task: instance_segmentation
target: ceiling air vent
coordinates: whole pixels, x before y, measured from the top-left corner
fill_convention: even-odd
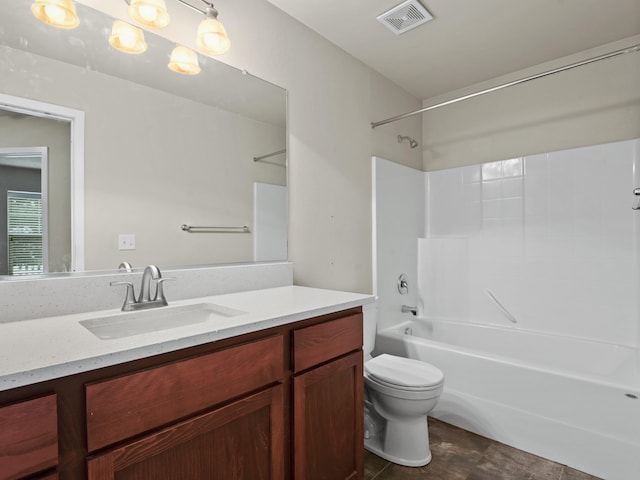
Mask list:
[[[407,0],[377,17],[376,19],[397,35],[404,33],[416,27],[433,19],[432,15],[416,0]]]

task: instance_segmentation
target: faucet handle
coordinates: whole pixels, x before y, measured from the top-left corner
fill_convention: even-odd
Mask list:
[[[122,310],[127,310],[127,307],[135,303],[134,287],[132,282],[120,281],[113,281],[115,282],[110,282],[110,286],[114,286],[125,285],[127,288],[125,300],[122,307]]]
[[[403,273],[399,277],[397,283],[397,287],[398,291],[401,295],[408,294],[409,292],[407,275]]]
[[[160,301],[164,306],[168,305],[168,303],[165,297],[163,289],[163,283],[166,281],[174,281],[177,279],[174,277],[164,277],[157,280],[156,298],[155,299],[156,301]]]

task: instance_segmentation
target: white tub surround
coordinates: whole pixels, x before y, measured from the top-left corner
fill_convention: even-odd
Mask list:
[[[427,237],[418,241],[420,293],[424,316],[499,325],[510,325],[512,320],[497,305],[492,296],[517,320],[517,326],[531,330],[637,347],[640,338],[638,293],[640,274],[640,211],[631,209],[638,202],[632,191],[640,186],[640,139],[635,139],[427,173]]]
[[[373,196],[376,200],[373,208],[374,256],[374,293],[378,298],[378,307],[379,311],[378,328],[384,328],[391,325],[387,321],[392,321],[403,305],[415,306],[419,302],[418,279],[418,252],[416,246],[416,238],[424,236],[425,218],[424,214],[425,192],[424,172],[377,157],[372,157],[373,180],[372,185]],[[406,274],[407,286],[402,295],[398,292],[398,279],[401,274]]]
[[[635,139],[507,159],[494,162],[423,173],[423,189],[395,179],[414,173],[398,165],[393,170],[405,169],[376,190],[375,207],[377,225],[394,225],[393,237],[403,241],[387,241],[392,236],[378,232],[376,259],[382,267],[377,270],[380,323],[385,331],[378,336],[376,351],[406,356],[430,362],[445,372],[445,391],[433,415],[461,427],[610,480],[637,478],[640,467],[640,380],[640,295],[640,212],[634,190],[640,187],[640,139]],[[416,252],[418,285],[417,302],[419,315],[430,320],[410,325],[415,336],[402,336],[405,322],[415,318],[399,309],[411,295],[401,296],[395,287],[393,270],[407,269],[407,259]],[[415,234],[415,225],[395,222],[404,207],[423,212],[425,231]],[[408,254],[395,246],[415,243],[417,251]],[[425,191],[421,205],[399,200],[418,196]]]
[[[376,350],[429,362],[441,369],[446,379],[444,391],[432,415],[446,422],[518,448],[609,480],[627,480],[636,477],[640,467],[640,399],[640,374],[636,366],[637,349],[629,347],[527,331],[513,327],[504,327],[429,319],[419,319],[403,322],[378,333]]]
[[[225,318],[116,339],[101,340],[78,322],[100,315],[106,316],[118,313],[119,307],[98,312],[80,313],[12,322],[0,323],[0,391],[35,383],[207,343],[235,336],[372,303],[374,296],[295,286],[279,287],[202,297],[174,301],[168,292],[170,306],[209,303],[247,313]],[[124,291],[119,291],[119,306],[124,296]],[[110,288],[106,282],[105,290]]]

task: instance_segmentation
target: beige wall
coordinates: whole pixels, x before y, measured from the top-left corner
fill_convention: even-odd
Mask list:
[[[518,157],[526,155],[635,138],[640,136],[640,52],[604,60],[471,99],[425,113],[423,118],[424,170],[433,170]],[[560,59],[436,98],[425,100],[424,106],[432,105],[446,100],[559,67],[623,48],[640,42],[640,35],[625,40]]]
[[[289,257],[294,263],[294,280],[297,284],[370,293],[372,288],[371,156],[377,155],[412,166],[421,165],[420,149],[410,149],[406,143],[398,145],[396,137],[398,131],[420,139],[420,118],[385,129],[372,130],[369,122],[420,106],[420,102],[375,72],[304,27],[262,2],[238,2],[246,6],[254,5],[267,15],[269,32],[252,32],[248,29],[238,33],[238,39],[252,44],[262,38],[274,38],[263,58],[249,54],[240,48],[237,57],[258,75],[270,78],[289,89],[290,212]],[[254,35],[241,36],[245,31]]]

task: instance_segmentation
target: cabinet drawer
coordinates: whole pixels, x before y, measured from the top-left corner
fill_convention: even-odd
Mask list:
[[[363,315],[360,313],[293,331],[293,353],[294,371],[298,372],[350,352],[361,349],[363,344]]]
[[[92,451],[174,421],[282,379],[284,369],[283,360],[283,337],[279,335],[190,359],[86,386],[88,450]]]
[[[58,455],[56,394],[5,406],[0,408],[0,463],[0,480],[19,478],[56,466]]]

